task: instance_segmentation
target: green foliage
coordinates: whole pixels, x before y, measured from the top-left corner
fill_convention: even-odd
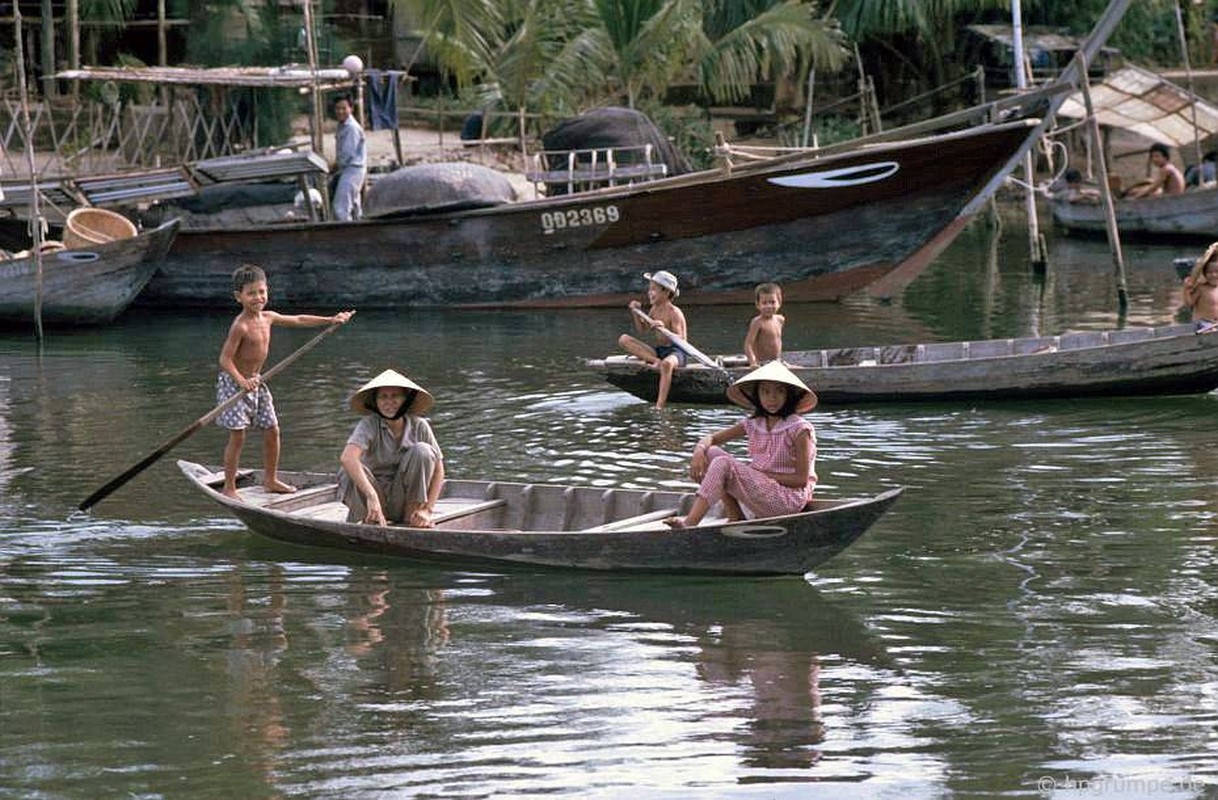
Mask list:
[[[672,142],[678,150],[687,155],[695,169],[704,169],[715,165],[712,151],[715,141],[715,132],[709,116],[704,109],[694,106],[673,106],[654,102],[646,105],[641,109]]]
[[[307,55],[301,45],[302,13],[294,9],[282,9],[278,3],[255,4],[244,0],[214,0],[207,5],[186,3],[191,20],[192,35],[188,40],[187,61],[201,66],[272,65],[307,61]],[[256,120],[257,146],[267,146],[283,142],[290,136],[294,116],[308,111],[307,101],[295,92],[281,89],[227,89],[223,98],[246,123]],[[325,26],[319,26],[318,39],[328,36]],[[316,15],[315,22],[323,16],[328,3]],[[234,35],[234,30],[240,30],[240,35]]]
[[[1108,44],[1119,49],[1129,61],[1146,65],[1177,65],[1181,63],[1181,53],[1176,16],[1176,0],[1138,0],[1131,4]],[[1028,24],[1040,24],[1065,27],[1077,36],[1086,34],[1108,5],[1107,0],[1078,0],[1072,3],[1062,3],[1051,0],[1031,0],[1022,8]],[[1207,5],[1198,6],[1184,1],[1186,27],[1192,34],[1194,39],[1203,35],[1206,27]]]

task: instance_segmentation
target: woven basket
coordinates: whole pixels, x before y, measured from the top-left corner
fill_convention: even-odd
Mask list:
[[[79,208],[71,211],[67,218],[62,241],[70,249],[88,248],[113,241],[135,237],[138,232],[134,224],[125,217],[114,212],[96,208]]]

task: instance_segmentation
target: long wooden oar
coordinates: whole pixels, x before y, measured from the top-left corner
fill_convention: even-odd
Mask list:
[[[208,424],[246,395],[246,392],[238,392],[189,425],[131,467],[102,486],[85,499],[78,507],[82,511],[87,510],[113,492],[159,459],[170,450]],[[266,382],[319,343],[341,325],[333,324],[307,342],[297,350],[279,362],[262,374],[261,381]]]
[[[667,326],[658,329],[662,335],[666,336],[674,345],[688,355],[706,366],[722,371],[728,372],[723,366],[691,344],[683,338],[667,329]],[[633,307],[631,309],[646,325],[653,326],[656,322],[639,308]]]

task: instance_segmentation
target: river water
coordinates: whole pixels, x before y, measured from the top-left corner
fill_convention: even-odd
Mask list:
[[[103,331],[51,332],[41,349],[22,331],[0,337],[0,798],[335,798],[539,796],[793,797],[1077,796],[1078,790],[1132,797],[1203,797],[1218,791],[1218,397],[824,408],[815,412],[822,496],[857,496],[905,485],[906,495],[859,543],[805,579],[674,578],[533,571],[463,572],[260,541],[189,488],[173,466],[174,456],[216,463],[225,440],[208,427],[84,516],[71,511],[86,495],[211,408],[216,356],[231,317],[139,308]],[[331,468],[355,418],[343,405],[350,391],[384,367],[404,369],[438,397],[432,417],[451,475],[611,486],[686,486],[685,461],[696,438],[737,419],[732,408],[674,407],[660,414],[582,370],[582,359],[606,354],[630,322],[626,311],[460,312],[363,312],[275,381],[286,468]],[[1049,273],[1040,279],[1027,264],[1023,231],[1008,218],[1000,236],[976,224],[900,299],[788,306],[787,348],[1009,336],[1173,321],[1179,300],[1171,258],[1200,248],[1126,245],[1131,308],[1121,321],[1105,244],[1051,237]],[[690,308],[690,338],[707,352],[739,351],[749,308]],[[275,329],[272,362],[291,352],[316,331]],[[243,463],[262,459],[252,440]]]

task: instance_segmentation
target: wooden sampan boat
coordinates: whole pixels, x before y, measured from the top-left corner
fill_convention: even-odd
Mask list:
[[[337,498],[336,473],[279,473],[282,478],[298,486],[298,492],[288,495],[265,493],[259,471],[247,471],[238,482],[239,501],[218,492],[224,476],[196,463],[178,460],[178,466],[194,486],[257,533],[281,541],[456,565],[556,567],[588,570],[771,575],[807,573],[855,542],[895,501],[903,489],[891,489],[869,498],[817,500],[799,514],[733,522],[710,516],[695,528],[672,530],[662,523],[665,517],[685,513],[694,498],[690,492],[447,479],[433,518],[435,528],[425,529],[394,525],[384,527],[346,522],[347,509]]]

